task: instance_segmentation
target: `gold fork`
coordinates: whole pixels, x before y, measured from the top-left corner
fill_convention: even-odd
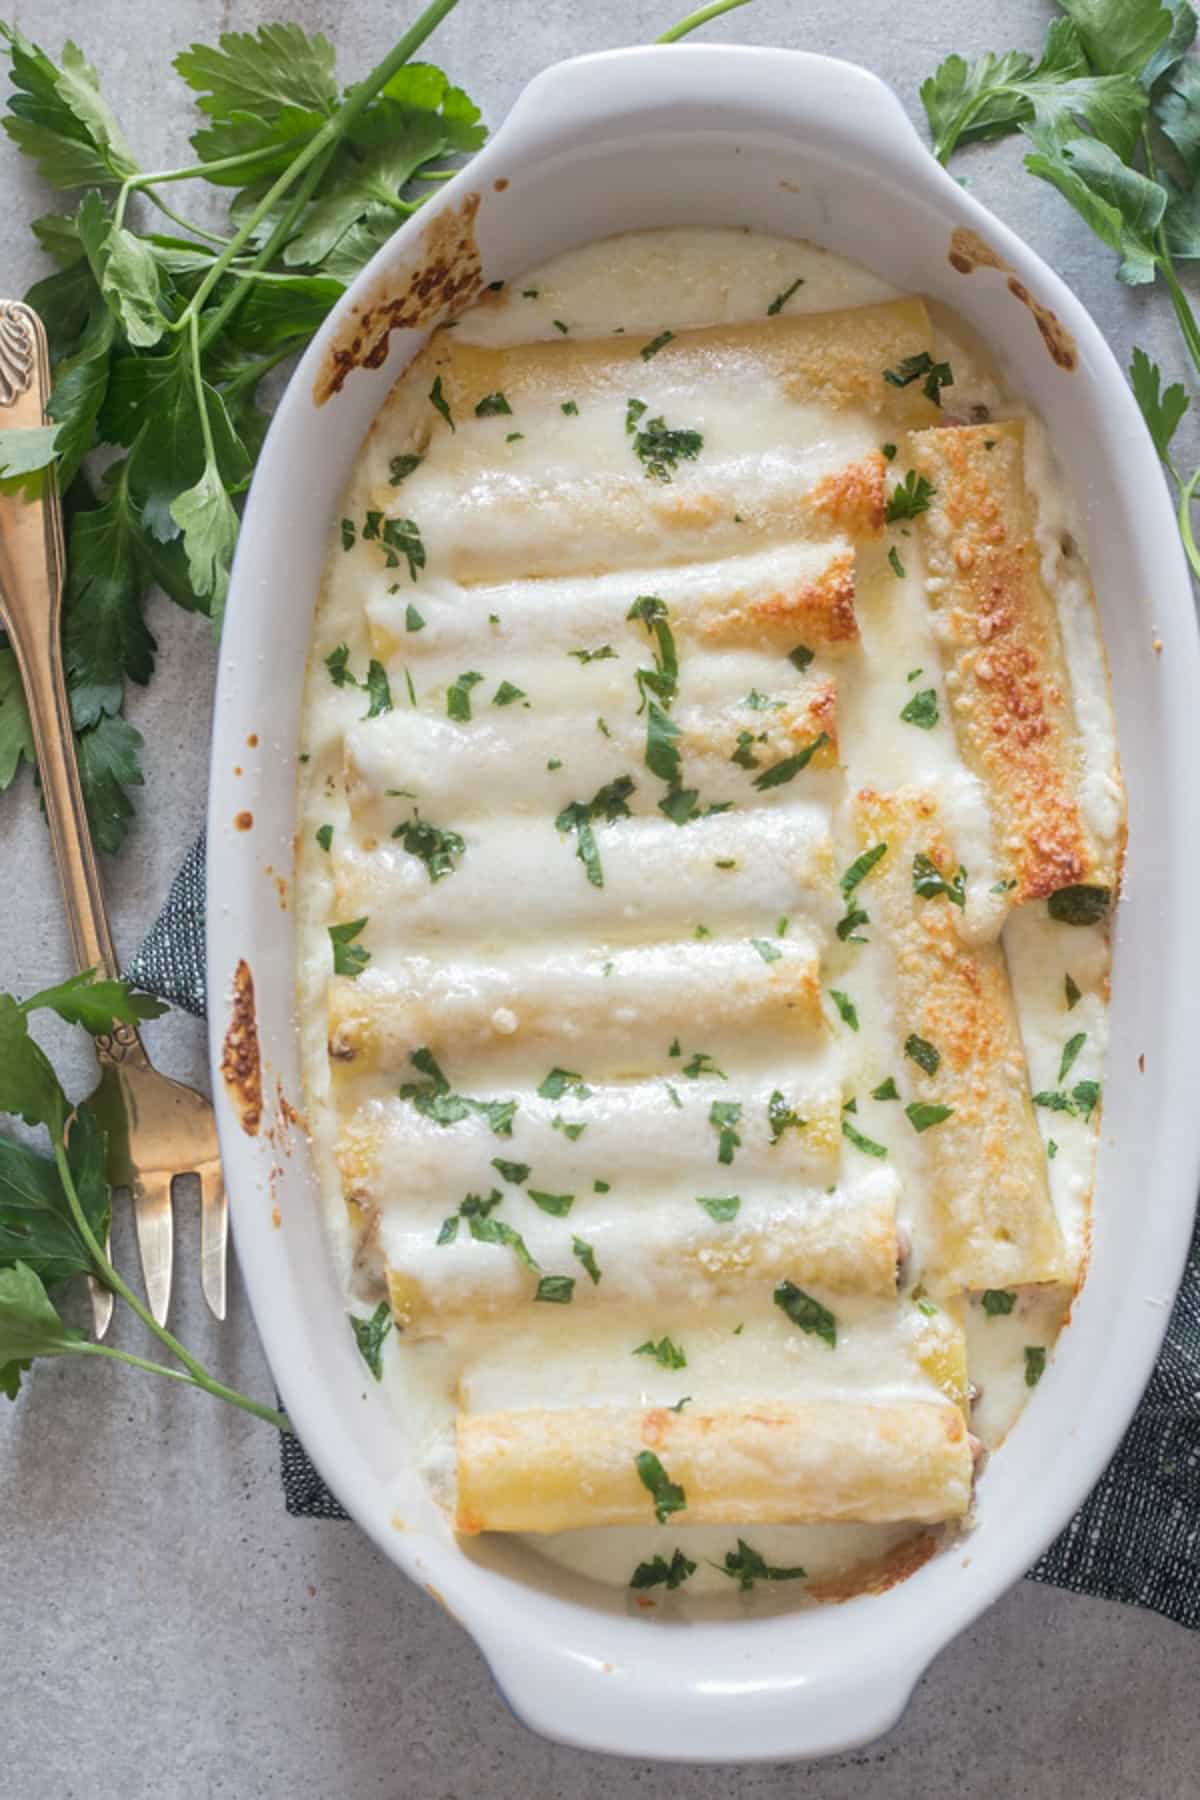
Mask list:
[[[52,478],[39,499],[0,494],[0,623],[12,644],[27,703],[43,799],[78,967],[108,978],[119,974],[76,763],[61,652],[60,630],[64,557],[60,506]],[[173,1255],[172,1183],[178,1175],[196,1174],[201,1194],[201,1286],[212,1312],[225,1318],[227,1211],[213,1107],[200,1093],[155,1071],[133,1025],[118,1025],[111,1035],[94,1040],[102,1074],[91,1101],[109,1134],[109,1179],[114,1186],[130,1188],[148,1305],[158,1323],[165,1323],[171,1295]],[[45,331],[35,313],[21,302],[0,300],[0,429],[43,425],[50,382]],[[93,1284],[95,1335],[104,1336],[112,1310],[112,1295]]]

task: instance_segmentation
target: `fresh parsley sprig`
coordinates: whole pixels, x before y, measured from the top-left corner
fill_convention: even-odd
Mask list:
[[[22,1001],[0,992],[0,1112],[45,1132],[50,1155],[0,1133],[0,1391],[15,1400],[23,1377],[37,1357],[98,1357],[143,1369],[218,1397],[285,1431],[290,1428],[283,1414],[219,1382],[169,1331],[159,1325],[111,1264],[105,1248],[111,1213],[111,1194],[106,1175],[106,1136],[88,1104],[72,1105],[46,1055],[29,1031],[30,1014],[47,1010],[93,1034],[108,1033],[117,1024],[152,1019],[168,1009],[120,981],[95,981],[83,974]],[[64,1321],[52,1296],[80,1275],[91,1276],[127,1304],[172,1359],[174,1367],[90,1339]]]
[[[1132,286],[1163,280],[1194,374],[1200,375],[1200,325],[1178,275],[1178,263],[1200,259],[1200,64],[1185,57],[1198,31],[1196,13],[1186,0],[1059,0],[1060,15],[1051,22],[1040,58],[1023,51],[984,55],[972,65],[952,54],[920,88],[937,158],[944,163],[962,145],[1021,131],[1031,142],[1025,168],[1057,189],[1119,259],[1118,278]],[[1161,370],[1140,348],[1134,348],[1128,375],[1162,464],[1176,487],[1179,530],[1193,573],[1200,577],[1200,555],[1191,511],[1200,486],[1200,468],[1181,470],[1170,447],[1191,399],[1180,381],[1164,386]]]

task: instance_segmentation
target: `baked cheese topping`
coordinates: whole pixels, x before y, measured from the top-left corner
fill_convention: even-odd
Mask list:
[[[346,495],[317,615],[302,744],[299,1003],[313,1145],[361,1348],[458,1532],[526,1532],[541,1553],[626,1587],[807,1595],[855,1585],[916,1532],[964,1527],[982,1449],[997,1446],[1042,1373],[1084,1267],[1105,1040],[1109,926],[1123,843],[1123,801],[1103,655],[1080,541],[1040,426],[1004,393],[985,353],[955,320],[808,245],[729,231],[677,230],[632,235],[571,252],[499,291],[429,341],[387,399]]]

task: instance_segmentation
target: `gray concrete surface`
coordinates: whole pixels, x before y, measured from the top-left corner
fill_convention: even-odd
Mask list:
[[[323,1800],[552,1800],[566,1794],[620,1800],[651,1790],[662,1800],[771,1800],[801,1792],[810,1800],[1057,1800],[1076,1791],[1096,1800],[1182,1800],[1198,1791],[1200,1640],[1152,1615],[1021,1584],[936,1662],[894,1733],[866,1751],[807,1768],[659,1769],[570,1753],[536,1739],[511,1717],[468,1639],[350,1526],[288,1519],[282,1507],[272,1433],[197,1397],[106,1368],[44,1365],[18,1407],[0,1413],[0,1793],[16,1800],[206,1800],[318,1795]],[[282,15],[326,31],[338,44],[345,78],[372,63],[418,8],[312,0],[163,0],[134,8],[117,0],[46,0],[9,14],[53,51],[71,34],[97,63],[146,163],[181,161],[191,108],[168,60],[184,44]],[[134,948],[203,814],[213,653],[204,624],[157,602],[152,612],[161,667],[130,710],[147,740],[147,785],[137,828],[107,875],[119,945]],[[713,37],[814,48],[866,63],[892,82],[915,115],[919,81],[944,53],[1035,44],[1051,8],[1040,0],[940,0],[886,9],[870,0],[761,0],[710,29]],[[685,0],[465,0],[434,41],[433,53],[498,122],[525,81],[543,65],[578,51],[647,40],[685,10]],[[1019,147],[1007,143],[962,161],[975,192],[1020,231],[1084,296],[1124,359],[1135,340],[1183,371],[1165,299],[1118,288],[1109,259],[1057,197],[1019,172]],[[27,992],[67,971],[69,955],[36,797],[29,781],[0,800],[0,983]],[[227,1325],[210,1322],[195,1286],[195,1219],[183,1219],[177,1329],[228,1381],[267,1396],[271,1383],[236,1275]],[[0,290],[18,293],[40,268],[24,222],[47,204],[6,145],[0,152],[9,204],[0,209]],[[204,1081],[203,1029],[182,1015],[153,1028],[152,1050],[173,1074]],[[89,1080],[87,1050],[75,1042],[66,1057],[81,1092]],[[134,1266],[127,1231],[118,1230],[118,1257]],[[134,1327],[120,1326],[116,1342],[141,1349]]]

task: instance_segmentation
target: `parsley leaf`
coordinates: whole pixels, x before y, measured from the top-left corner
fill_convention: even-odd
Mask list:
[[[986,1289],[982,1295],[982,1306],[985,1314],[989,1317],[1005,1316],[1012,1312],[1016,1304],[1017,1294],[1010,1290]]]
[[[865,1154],[877,1159],[886,1158],[888,1153],[886,1148],[859,1131],[850,1119],[843,1114],[841,1125],[842,1135],[855,1147]]]
[[[653,1452],[644,1450],[634,1457],[635,1466],[640,1480],[652,1497],[656,1519],[659,1524],[665,1523],[673,1514],[686,1509],[686,1495],[683,1487],[671,1481],[659,1458]]]
[[[898,1100],[900,1096],[894,1078],[889,1075],[881,1084],[871,1091],[870,1097],[877,1101],[885,1101]]]
[[[533,1273],[540,1273],[540,1266],[533,1257],[520,1233],[504,1221],[485,1215],[474,1214],[468,1218],[470,1234],[475,1241],[496,1246],[510,1248],[525,1267]]]
[[[642,463],[646,477],[669,483],[680,461],[693,460],[698,456],[704,441],[701,432],[691,429],[669,428],[661,415],[648,420],[643,428],[639,423],[647,409],[646,402],[632,398],[627,405],[625,430],[632,437],[634,453]]]
[[[1111,889],[1099,886],[1078,885],[1061,889],[1048,897],[1047,906],[1050,917],[1060,922],[1078,926],[1095,924],[1104,919],[1111,901]]]
[[[928,509],[930,500],[937,489],[924,476],[911,469],[902,482],[897,483],[886,501],[884,518],[888,524],[917,517]]]
[[[477,417],[483,417],[505,415],[511,415],[512,409],[506,397],[502,392],[498,391],[481,398],[475,405],[474,412]]]
[[[392,486],[398,486],[419,467],[424,459],[421,455],[410,453],[391,457],[389,464],[389,481]]]
[[[930,730],[937,726],[939,715],[936,691],[932,688],[915,692],[900,712],[900,720],[924,730]]]
[[[555,817],[555,830],[565,834],[575,831],[576,837],[576,856],[583,863],[589,884],[598,887],[604,887],[603,869],[592,826],[594,820],[601,817],[610,823],[629,815],[628,798],[636,790],[632,777],[622,776],[598,790],[590,802],[571,802]]]
[[[449,427],[453,433],[456,429],[449,404],[444,394],[441,375],[435,378],[428,397],[430,402]]]
[[[650,1356],[663,1367],[674,1371],[687,1366],[687,1358],[683,1350],[665,1335],[657,1342],[648,1340],[635,1348],[632,1354]]]
[[[1064,1046],[1062,1053],[1058,1078],[1059,1084],[1063,1082],[1086,1043],[1087,1033],[1080,1032],[1070,1037]]]
[[[526,698],[525,692],[507,680],[502,680],[492,699],[492,704],[499,707],[509,705],[518,700]]]
[[[915,1034],[909,1034],[905,1042],[904,1049],[905,1055],[915,1062],[928,1074],[932,1076],[938,1071],[941,1059],[940,1053],[932,1043]]]
[[[602,1272],[597,1264],[593,1246],[578,1236],[572,1235],[572,1253],[582,1265],[594,1286],[602,1280]]]
[[[952,1115],[955,1109],[950,1106],[920,1102],[914,1102],[905,1107],[906,1116],[919,1134],[944,1121]]]
[[[927,350],[902,359],[896,367],[883,372],[883,381],[897,388],[903,388],[915,381],[921,380],[924,394],[935,405],[941,406],[940,394],[943,387],[953,385],[953,375],[950,365],[945,362],[935,362]]]
[[[769,964],[781,958],[783,953],[773,942],[759,938],[752,938],[750,942],[761,958],[763,962]]]
[[[806,1578],[806,1571],[802,1566],[780,1567],[768,1565],[760,1554],[739,1537],[736,1550],[725,1553],[723,1563],[711,1565],[731,1578],[737,1580],[740,1590],[746,1593],[752,1589],[756,1581],[783,1581]]]
[[[462,836],[455,831],[439,827],[415,815],[412,819],[396,826],[392,833],[393,839],[399,839],[404,850],[424,862],[431,882],[435,883],[454,872],[459,859],[466,853],[466,843]]]
[[[563,1217],[568,1215],[574,1203],[575,1196],[571,1194],[553,1194],[530,1188],[526,1190],[528,1196],[540,1210],[553,1216]]]
[[[1069,972],[1065,976],[1064,987],[1067,1010],[1073,1010],[1082,998],[1082,993]]]
[[[356,979],[371,959],[369,950],[353,942],[368,924],[368,919],[364,917],[357,920],[328,927],[328,934],[332,945],[334,974]]]
[[[777,316],[783,309],[786,303],[804,282],[804,277],[798,277],[787,288],[776,295],[767,307],[767,316]]]
[[[859,1028],[859,1022],[856,1007],[852,1000],[842,991],[830,988],[829,992],[843,1022],[852,1030],[857,1032]]]
[[[1025,1381],[1026,1387],[1033,1388],[1038,1384],[1045,1370],[1047,1359],[1047,1349],[1041,1346],[1024,1346]]]
[[[804,1130],[808,1122],[798,1115],[793,1108],[789,1106],[782,1091],[776,1088],[768,1098],[767,1111],[771,1145],[778,1143],[787,1129]]]
[[[729,1223],[736,1217],[741,1205],[740,1196],[723,1196],[703,1197],[697,1196],[697,1204],[703,1208],[716,1223]]]
[[[1190,404],[1186,391],[1181,383],[1175,382],[1160,392],[1161,374],[1159,367],[1139,347],[1134,347],[1129,370],[1130,382],[1160,459],[1169,462],[1171,442]]]
[[[669,1563],[661,1554],[656,1554],[651,1560],[637,1564],[629,1583],[630,1589],[641,1590],[663,1584],[670,1592],[678,1589],[695,1571],[697,1564],[685,1556],[681,1549],[676,1548]]]
[[[468,670],[457,677],[447,690],[447,717],[458,722],[469,722],[472,717],[470,694],[472,688],[482,682],[484,678],[478,671]]]
[[[801,751],[771,765],[755,778],[753,785],[757,791],[767,791],[790,781],[807,767],[813,756],[829,742],[828,734],[823,731]]]
[[[965,906],[965,893],[966,871],[960,866],[952,880],[947,882],[937,867],[927,855],[919,853],[913,858],[913,889],[920,897],[928,899],[944,896],[951,902],[961,908]]]
[[[573,1301],[575,1286],[575,1278],[561,1275],[545,1275],[540,1278],[533,1297],[536,1302],[567,1304]]]
[[[709,1053],[696,1051],[682,1069],[682,1074],[687,1078],[695,1080],[707,1075],[714,1075],[723,1080],[727,1079],[726,1073],[716,1065]]]
[[[376,1381],[383,1381],[382,1345],[392,1327],[392,1319],[388,1300],[382,1300],[370,1318],[364,1319],[352,1314],[348,1315],[359,1352]]]
[[[581,1101],[590,1098],[592,1091],[584,1082],[580,1074],[555,1066],[538,1086],[537,1092],[541,1097],[552,1100],[558,1100],[568,1093]]]
[[[369,663],[366,687],[370,704],[365,719],[372,719],[393,710],[393,705],[388,676],[382,664],[373,658]]]
[[[664,330],[648,343],[641,347],[639,354],[642,360],[649,362],[657,353],[674,339],[675,335],[671,330]]]
[[[838,1341],[835,1315],[811,1296],[788,1279],[776,1286],[773,1295],[774,1301],[794,1324],[804,1331],[820,1338],[833,1349]]]
[[[737,1102],[712,1101],[708,1117],[709,1122],[718,1133],[718,1162],[723,1165],[731,1164],[737,1149],[741,1146],[742,1140],[736,1129],[742,1114],[742,1104]]]

